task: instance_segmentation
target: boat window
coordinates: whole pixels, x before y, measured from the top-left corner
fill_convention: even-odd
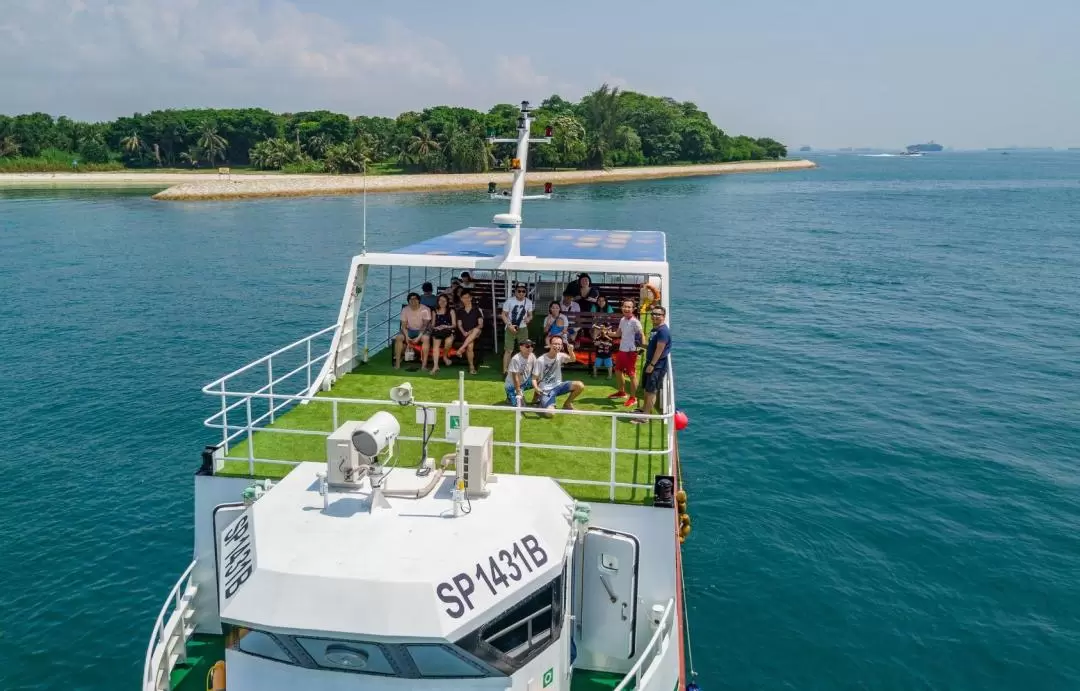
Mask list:
[[[405,645],[407,650],[421,677],[446,678],[479,677],[486,675],[486,671],[472,662],[467,660],[446,646],[438,645]]]
[[[293,659],[271,635],[260,631],[253,631],[249,630],[242,634],[236,646],[239,651],[260,657],[290,664],[296,664]]]
[[[386,654],[378,644],[355,641],[339,641],[301,637],[294,638],[311,657],[317,665],[323,668],[349,671],[368,674],[383,675],[396,675],[397,673]]]
[[[458,641],[458,646],[506,674],[512,674],[538,655],[559,637],[562,620],[564,579],[561,575],[492,621]]]

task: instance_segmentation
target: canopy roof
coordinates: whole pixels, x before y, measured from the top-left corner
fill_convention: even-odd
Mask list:
[[[509,232],[505,229],[488,227],[471,227],[432,238],[386,253],[372,253],[356,257],[359,263],[371,265],[416,266],[505,269],[510,270],[590,270],[635,273],[666,273],[666,236],[659,231],[534,228],[521,228],[520,233],[520,257],[505,257],[510,240]]]

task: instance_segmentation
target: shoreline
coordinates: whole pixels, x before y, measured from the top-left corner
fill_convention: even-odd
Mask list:
[[[85,173],[18,173],[0,174],[0,188],[17,187],[36,187],[91,188],[115,186],[134,188],[166,188],[153,195],[153,199],[171,201],[194,201],[361,194],[364,188],[364,175],[281,174],[238,173],[227,179],[218,177],[215,173],[146,173],[121,171]],[[564,185],[742,173],[776,172],[816,168],[814,161],[794,160],[742,162],[677,166],[657,166],[549,172],[529,171],[535,183],[550,182],[557,186]],[[489,181],[495,181],[502,189],[510,184],[513,174],[505,171],[473,174],[413,174],[368,176],[366,182],[367,192],[384,192],[485,189]]]

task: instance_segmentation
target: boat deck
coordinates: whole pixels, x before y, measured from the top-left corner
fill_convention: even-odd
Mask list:
[[[540,417],[538,409],[525,407],[520,414],[520,443],[589,447],[591,451],[505,446],[495,446],[495,473],[513,473],[517,453],[521,473],[559,478],[567,492],[580,501],[611,501],[610,483],[613,454],[615,483],[636,484],[644,487],[615,487],[614,501],[621,503],[650,503],[655,476],[666,472],[669,461],[667,424],[660,418],[638,426],[625,417],[615,419],[614,432],[618,453],[612,454],[613,425],[611,416],[557,415],[551,418]],[[252,458],[282,461],[325,461],[325,436],[334,430],[334,407],[318,399],[386,399],[391,387],[411,381],[416,401],[450,402],[458,398],[458,374],[463,364],[442,368],[437,376],[419,371],[417,363],[403,363],[402,370],[393,369],[389,351],[383,351],[337,381],[330,392],[321,393],[306,405],[296,405],[253,434],[250,447],[245,439],[232,446],[218,475],[279,479],[289,472],[293,466],[248,460]],[[500,355],[489,354],[476,375],[466,374],[465,395],[469,405],[506,405]],[[578,410],[628,412],[621,401],[607,399],[616,387],[603,371],[595,379],[589,370],[568,366],[564,368],[564,378],[582,380],[587,387],[575,403]],[[421,437],[413,407],[337,402],[338,424],[351,419],[364,419],[382,408],[396,415],[401,423],[401,436]],[[470,410],[470,424],[493,427],[495,442],[515,442],[515,410],[507,405],[504,410]],[[420,463],[420,441],[398,440],[396,454],[400,467],[414,467]],[[447,441],[432,441],[427,454],[437,459],[455,449]],[[445,433],[442,410],[432,439],[442,439]],[[296,430],[315,434],[282,433],[271,430]],[[567,480],[583,480],[598,484],[573,484]]]

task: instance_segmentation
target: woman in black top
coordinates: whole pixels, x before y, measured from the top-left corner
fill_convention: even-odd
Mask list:
[[[455,312],[451,309],[449,296],[441,293],[437,298],[436,308],[433,315],[432,338],[434,352],[432,374],[438,373],[440,362],[440,349],[442,349],[443,357],[443,362],[447,367],[452,364],[448,354],[452,348],[457,322]]]
[[[577,280],[569,283],[563,295],[569,295],[574,298],[578,302],[582,312],[588,312],[592,311],[592,307],[596,302],[599,296],[599,289],[591,285],[591,278],[588,273],[582,273],[578,275]]]

